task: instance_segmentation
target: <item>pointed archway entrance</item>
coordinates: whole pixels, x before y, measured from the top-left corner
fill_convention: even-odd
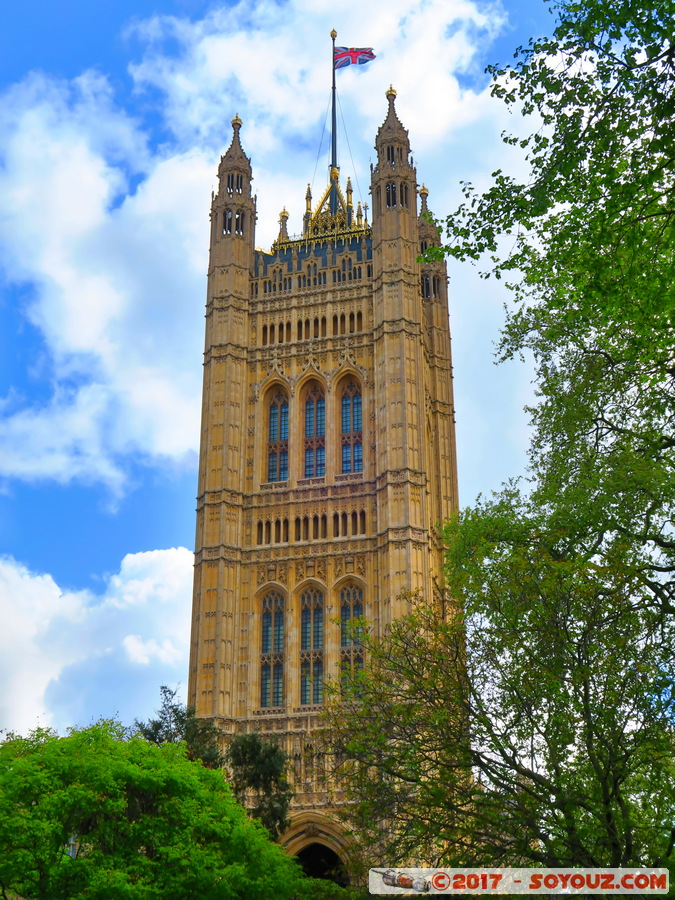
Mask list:
[[[343,862],[338,854],[332,849],[321,843],[315,842],[306,846],[298,852],[296,857],[306,876],[313,878],[320,878],[330,880],[342,886],[347,886],[349,879],[345,871]]]
[[[324,878],[344,886],[349,885],[349,857],[347,840],[335,822],[317,811],[299,813],[291,817],[291,826],[280,842],[289,855],[296,857],[306,875],[317,878]]]

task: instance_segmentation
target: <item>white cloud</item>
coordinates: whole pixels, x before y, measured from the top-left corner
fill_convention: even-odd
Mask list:
[[[231,7],[218,7],[198,23],[189,23],[171,16],[158,17],[135,27],[152,45],[144,60],[131,68],[139,87],[153,86],[166,94],[168,120],[178,137],[186,141],[223,139],[223,110],[238,104],[245,105],[251,118],[251,139],[259,151],[276,150],[280,137],[305,138],[323,114],[330,85],[330,32],[335,22],[335,6],[326,0],[292,0],[283,4],[245,1]],[[420,136],[429,132],[429,142],[457,124],[459,108],[461,119],[476,117],[473,91],[460,92],[454,74],[472,69],[479,48],[505,24],[504,9],[497,3],[479,6],[466,0],[391,0],[364,4],[351,0],[340,5],[338,45],[373,46],[378,60],[367,67],[370,85],[395,83],[410,108],[409,122]],[[382,90],[363,91],[362,72],[349,69],[338,73],[340,97],[361,114],[355,130],[361,129],[366,140],[372,140],[372,121],[383,113]],[[168,38],[178,43],[182,52],[170,57],[162,51]],[[310,140],[309,157],[316,149]]]
[[[59,587],[50,575],[34,573],[11,558],[0,559],[0,616],[4,625],[0,633],[0,678],[4,690],[0,702],[0,729],[24,732],[38,723],[62,728],[118,713],[126,723],[147,716],[156,705],[160,683],[175,684],[183,679],[187,668],[188,642],[194,554],[184,548],[129,554],[122,560],[119,572],[109,578],[104,594],[98,596],[86,591],[73,592]]]
[[[0,423],[0,470],[4,475],[27,479],[50,478],[64,482],[77,478],[102,481],[117,493],[124,487],[124,454],[180,459],[196,451],[199,429],[200,358],[203,322],[200,309],[204,301],[205,235],[208,212],[209,179],[213,164],[197,152],[150,158],[136,124],[111,106],[105,84],[99,79],[64,85],[33,78],[9,94],[0,123],[3,165],[0,169],[0,190],[6,198],[0,220],[0,262],[9,280],[34,283],[35,300],[26,313],[43,334],[52,367],[52,397],[41,405],[20,407],[16,397]],[[137,191],[129,194],[126,173],[143,170],[145,177]]]
[[[299,231],[306,185],[312,174],[330,83],[330,31],[335,23],[335,7],[328,0],[246,1],[214,9],[199,22],[161,16],[133,26],[144,44],[143,59],[131,68],[137,96],[147,90],[173,134],[172,142],[157,147],[150,128],[115,104],[110,86],[102,75],[87,73],[69,83],[32,75],[6,94],[0,106],[0,268],[9,282],[31,284],[33,300],[26,313],[44,338],[44,357],[33,377],[50,378],[51,396],[35,405],[14,392],[6,404],[0,396],[0,474],[10,478],[99,481],[119,495],[125,490],[128,460],[193,465],[198,447],[209,194],[214,184],[218,156],[230,141],[229,119],[238,111],[244,121],[243,143],[252,158],[258,202],[257,245],[268,246],[276,235],[278,212],[285,204],[291,214],[290,231]],[[430,205],[437,213],[454,206],[460,177],[478,181],[504,161],[505,151],[498,137],[507,115],[489,96],[481,77],[471,80],[486,44],[505,22],[501,6],[458,0],[377,0],[366,5],[350,0],[341,6],[338,43],[374,46],[376,62],[338,72],[340,104],[348,121],[351,149],[341,143],[342,176],[353,175],[356,200],[368,202],[368,167],[375,132],[386,114],[385,88],[393,81],[399,93],[396,108],[410,133],[420,179],[431,189]],[[323,160],[314,183],[315,200],[326,186]]]

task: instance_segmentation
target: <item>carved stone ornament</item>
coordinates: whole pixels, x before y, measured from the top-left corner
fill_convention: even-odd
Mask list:
[[[352,346],[346,346],[340,354],[338,369],[349,366],[356,370],[360,375],[364,385],[369,382],[368,371],[357,363]],[[334,377],[338,373],[334,373]]]

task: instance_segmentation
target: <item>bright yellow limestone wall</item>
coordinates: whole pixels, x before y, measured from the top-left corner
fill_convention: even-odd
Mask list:
[[[330,819],[323,762],[311,744],[320,706],[315,666],[321,666],[324,678],[339,678],[340,668],[360,664],[360,650],[343,630],[340,619],[361,602],[363,617],[377,634],[408,608],[401,592],[420,591],[430,597],[443,559],[436,529],[458,506],[446,264],[417,264],[419,252],[438,239],[435,228],[424,218],[428,191],[418,188],[407,135],[395,112],[393,90],[387,91],[388,114],[376,137],[377,162],[371,173],[372,225],[353,204],[350,182],[343,195],[335,169],[325,195],[314,209],[308,188],[302,236],[288,237],[286,210],[281,213],[279,237],[268,253],[255,249],[255,199],[251,194],[251,165],[240,144],[240,119],[233,119],[234,139],[219,165],[219,187],[212,199],[189,697],[199,716],[213,718],[225,734],[258,729],[276,735],[292,761],[293,825],[285,841],[294,852],[310,840],[341,848],[340,830]],[[361,430],[354,427],[355,395],[361,397]],[[315,425],[321,402],[325,418],[324,428]],[[341,411],[344,403],[351,418],[345,431]],[[276,454],[276,470],[270,471],[270,455]],[[285,452],[289,468],[279,465]]]

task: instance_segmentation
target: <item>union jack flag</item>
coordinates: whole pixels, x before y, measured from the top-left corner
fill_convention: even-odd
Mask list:
[[[334,47],[334,68],[337,69],[351,65],[351,64],[362,65],[374,59],[375,55],[372,48],[358,48]]]

